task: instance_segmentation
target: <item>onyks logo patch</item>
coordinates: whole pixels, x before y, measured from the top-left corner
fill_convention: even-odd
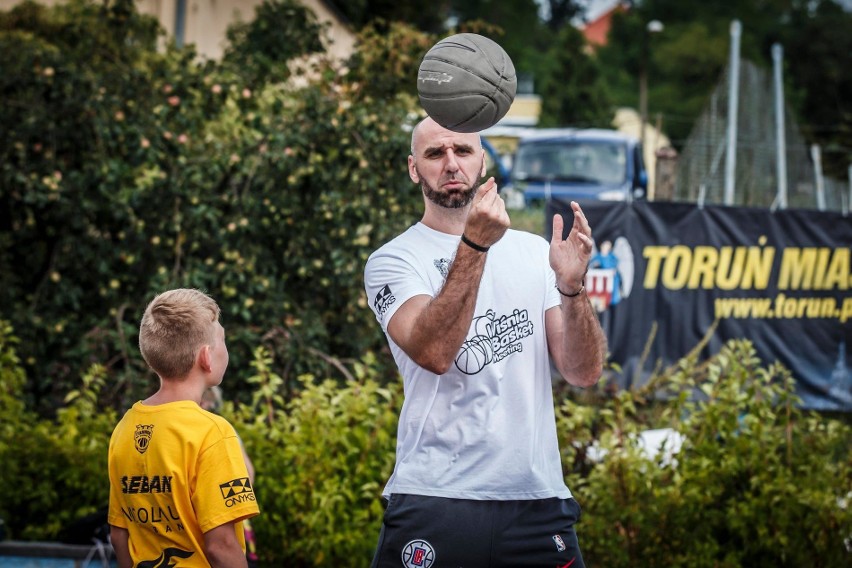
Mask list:
[[[243,502],[256,500],[250,480],[247,478],[240,478],[221,484],[220,488],[222,495],[227,507],[232,507]]]
[[[389,285],[385,285],[376,296],[374,300],[374,305],[376,312],[380,315],[384,315],[388,308],[394,303],[396,299],[392,293]]]

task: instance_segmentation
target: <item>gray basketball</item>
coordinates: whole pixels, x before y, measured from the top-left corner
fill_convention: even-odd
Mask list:
[[[517,84],[515,68],[508,55],[499,44],[481,35],[469,33],[461,33],[440,40],[428,51],[421,62],[418,73],[418,94],[422,106],[429,116],[442,126],[450,130],[467,133],[481,131],[495,124],[506,115],[515,97]]]

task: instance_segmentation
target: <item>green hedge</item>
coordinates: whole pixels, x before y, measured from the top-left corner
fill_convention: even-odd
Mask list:
[[[731,342],[714,358],[701,362],[683,360],[679,367],[659,375],[645,390],[608,395],[605,387],[565,398],[556,409],[567,482],[584,510],[578,531],[588,565],[614,568],[640,566],[725,567],[844,567],[850,559],[848,539],[852,538],[850,426],[797,409],[792,380],[782,368],[760,365],[749,342]],[[380,489],[392,470],[397,418],[403,397],[398,382],[383,388],[375,378],[377,364],[369,358],[343,368],[350,378],[345,384],[304,374],[299,394],[285,401],[283,379],[273,371],[270,354],[261,346],[254,351],[251,403],[226,403],[222,413],[235,424],[256,467],[256,490],[263,514],[253,522],[264,566],[368,566],[381,524]],[[0,511],[14,539],[52,539],[71,521],[107,504],[106,449],[117,413],[102,410],[96,402],[106,388],[99,366],[86,374],[54,421],[38,418],[21,403],[22,372],[8,324],[0,328],[0,485],[12,488],[0,503]],[[642,453],[637,434],[650,427],[672,427],[686,439],[674,462]]]

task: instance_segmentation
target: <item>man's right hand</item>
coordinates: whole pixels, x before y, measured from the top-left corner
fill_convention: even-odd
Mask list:
[[[483,247],[490,247],[501,239],[510,225],[510,220],[503,200],[498,192],[496,182],[492,176],[487,181],[481,184],[471,204],[468,214],[464,231],[465,236],[471,241]]]

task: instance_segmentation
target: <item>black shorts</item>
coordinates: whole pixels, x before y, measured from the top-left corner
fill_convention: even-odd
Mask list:
[[[518,501],[491,501],[467,500],[404,494],[393,494],[385,512],[377,549],[372,568],[494,568],[498,567],[515,568],[525,566],[547,568],[585,568],[573,524],[580,519],[580,507],[574,499],[549,499]]]

